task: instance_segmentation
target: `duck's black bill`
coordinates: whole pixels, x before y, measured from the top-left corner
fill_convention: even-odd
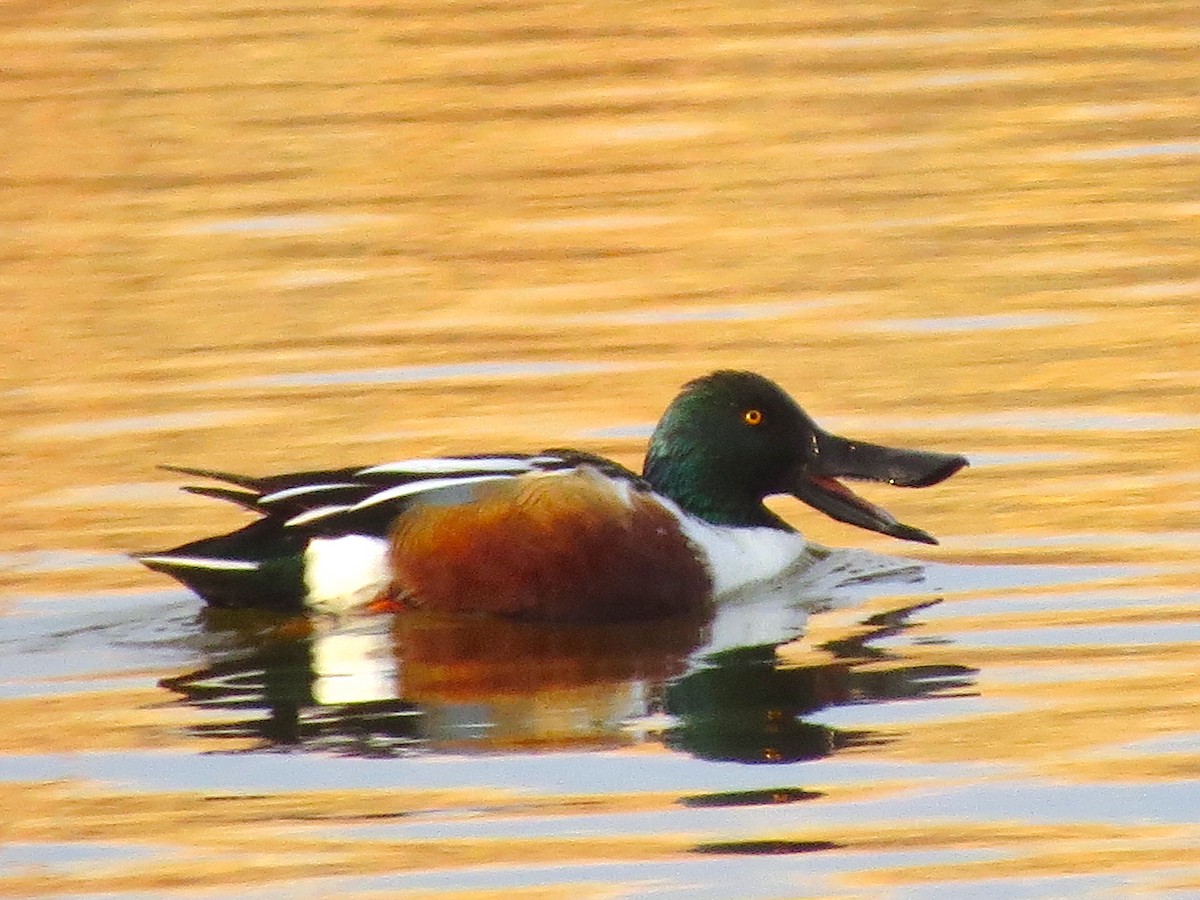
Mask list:
[[[905,540],[936,544],[936,539],[925,531],[903,524],[885,510],[857,495],[837,479],[844,478],[876,481],[904,487],[926,487],[943,481],[968,464],[968,460],[960,455],[892,448],[864,442],[851,441],[816,429],[813,435],[805,463],[796,474],[788,492],[834,519]]]

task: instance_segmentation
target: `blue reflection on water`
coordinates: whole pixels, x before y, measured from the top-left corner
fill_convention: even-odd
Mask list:
[[[1187,156],[1200,154],[1200,141],[1164,141],[1077,151],[1068,154],[1066,158],[1081,161],[1097,161],[1168,156]]]
[[[22,868],[66,868],[90,863],[103,864],[134,861],[142,859],[161,858],[166,851],[166,847],[152,847],[136,844],[96,843],[7,841],[0,846],[0,872],[13,873]]]
[[[387,217],[362,214],[345,214],[341,215],[312,213],[308,214],[251,216],[240,218],[218,219],[178,226],[173,232],[177,234],[196,235],[233,235],[302,234],[336,230],[384,221]]]
[[[1200,623],[1189,622],[1151,623],[1136,622],[1107,625],[1044,626],[1038,628],[975,630],[947,633],[939,630],[938,637],[961,647],[1018,648],[1101,646],[1115,647],[1184,644],[1200,644]],[[898,636],[878,641],[880,648],[895,649],[921,641],[922,637]]]
[[[5,759],[6,780],[88,779],[111,783],[130,790],[216,792],[220,793],[378,789],[434,790],[509,789],[531,795],[577,793],[581,788],[581,773],[585,773],[588,793],[638,793],[649,789],[690,793],[772,790],[780,785],[780,768],[698,760],[683,754],[631,755],[621,751],[486,754],[450,753],[393,758],[335,757],[323,754],[289,754],[285,765],[278,754],[209,754],[189,756],[183,766],[177,754],[137,751],[18,756]],[[892,782],[948,779],[1005,773],[1010,767],[995,764],[921,763],[845,760],[833,757],[805,764],[806,780],[823,785],[872,785],[882,781]]]
[[[102,690],[105,680],[130,677],[123,687],[138,683],[154,684],[155,677],[144,673],[150,665],[176,666],[194,657],[195,650],[187,646],[184,638],[196,613],[194,598],[183,590],[144,592],[30,595],[13,599],[0,620],[0,695],[12,697],[61,693],[66,685],[77,690]]]
[[[861,326],[862,330],[873,331],[919,333],[945,333],[1032,329],[1076,324],[1094,320],[1094,316],[1076,313],[1027,312],[1023,313],[1004,313],[969,316],[954,316],[871,321]]]
[[[619,371],[634,368],[633,364],[598,362],[509,361],[502,362],[404,366],[321,372],[301,372],[248,377],[189,385],[190,389],[250,388],[288,388],[413,383],[458,379],[563,376]]]

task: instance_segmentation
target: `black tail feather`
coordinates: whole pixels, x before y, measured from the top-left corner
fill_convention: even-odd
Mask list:
[[[256,504],[261,494],[227,488],[189,485],[181,488],[184,492],[231,502],[247,510],[262,512]]]
[[[253,478],[220,471],[172,465],[160,465],[161,469],[175,473],[220,481],[254,491],[259,491],[258,480]]]
[[[302,610],[305,591],[303,576],[303,556],[307,540],[305,536],[284,528],[272,519],[259,519],[242,528],[227,534],[194,541],[162,552],[139,554],[133,557],[150,569],[169,575],[202,597],[210,606],[231,608],[259,607],[283,611]],[[236,563],[248,563],[253,567],[237,567]]]

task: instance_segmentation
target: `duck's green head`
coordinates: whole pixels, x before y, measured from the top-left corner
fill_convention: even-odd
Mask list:
[[[968,464],[960,455],[896,449],[841,438],[821,430],[790,396],[770,380],[750,372],[721,370],[688,383],[666,410],[650,439],[643,475],[657,491],[671,498],[684,510],[715,524],[791,528],[762,504],[766,496],[789,493],[838,520],[903,539],[937,543],[928,533],[901,523],[883,509],[862,499],[835,479],[842,477],[874,480],[900,486],[921,487],[938,483]]]

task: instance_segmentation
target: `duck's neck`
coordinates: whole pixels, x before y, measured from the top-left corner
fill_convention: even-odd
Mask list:
[[[778,516],[764,506],[760,498],[722,468],[719,461],[702,452],[665,452],[660,441],[652,440],[644,463],[643,477],[655,491],[669,498],[684,511],[712,524],[737,527],[766,527],[790,532],[795,530]]]

